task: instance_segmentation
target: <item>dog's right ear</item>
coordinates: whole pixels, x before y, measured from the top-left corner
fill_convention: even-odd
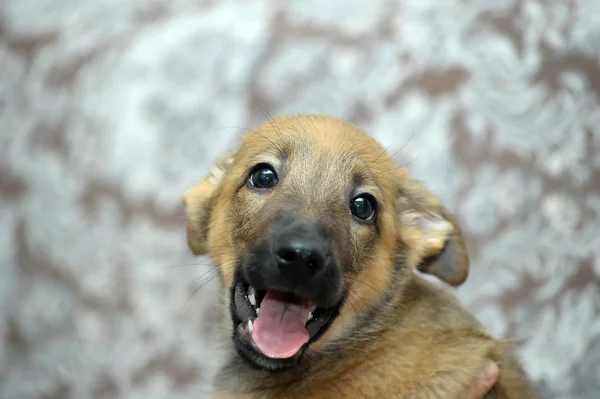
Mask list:
[[[235,155],[235,151],[230,151],[211,168],[210,173],[207,177],[185,193],[182,198],[187,217],[187,238],[188,244],[193,253],[197,255],[205,255],[208,251],[207,240],[210,216],[212,209],[214,197],[223,178],[227,170],[231,167]]]
[[[435,276],[453,286],[457,286],[463,283],[467,278],[469,269],[469,260],[463,236],[454,215],[443,205],[438,198],[421,183],[411,178],[405,179],[402,198],[399,204],[399,218],[402,226],[400,236],[403,242],[408,248],[407,262],[412,267],[416,267],[419,271]]]

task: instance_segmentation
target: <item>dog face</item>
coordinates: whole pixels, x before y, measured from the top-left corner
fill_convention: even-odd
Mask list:
[[[183,199],[188,215],[188,243],[194,254],[209,254],[218,265],[231,316],[233,342],[238,354],[253,367],[274,372],[297,367],[305,352],[325,353],[352,335],[375,328],[374,316],[401,295],[415,268],[438,277],[452,285],[460,285],[467,278],[468,262],[462,237],[453,217],[429,191],[386,155],[384,149],[363,131],[348,123],[333,118],[311,115],[295,115],[274,120],[245,135],[238,150],[231,153],[214,166],[209,176],[185,194]]]

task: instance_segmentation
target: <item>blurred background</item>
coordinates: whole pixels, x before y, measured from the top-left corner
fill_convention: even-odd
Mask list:
[[[597,0],[532,1],[444,0],[297,1],[105,0],[4,0],[0,5],[0,399],[141,398],[208,399],[210,381],[220,351],[213,343],[217,282],[211,280],[208,260],[189,255],[180,195],[205,175],[210,165],[241,133],[273,116],[296,112],[314,112],[348,119],[371,133],[396,156],[455,212],[466,233],[473,269],[468,282],[455,292],[494,335],[507,337],[518,346],[518,355],[547,398],[600,398],[600,6]]]

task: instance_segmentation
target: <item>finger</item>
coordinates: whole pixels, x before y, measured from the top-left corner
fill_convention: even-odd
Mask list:
[[[473,380],[469,388],[463,397],[465,399],[483,399],[485,395],[489,392],[497,381],[499,374],[499,369],[496,363],[490,362],[484,365],[478,375]]]

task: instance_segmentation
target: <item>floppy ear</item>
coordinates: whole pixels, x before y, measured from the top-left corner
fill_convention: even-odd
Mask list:
[[[230,167],[233,162],[235,151],[230,151],[211,168],[210,173],[207,177],[185,193],[182,198],[187,217],[187,238],[188,244],[193,253],[197,255],[206,255],[208,250],[207,242],[210,214],[211,214],[214,197],[221,182],[226,172]]]
[[[463,283],[468,276],[469,262],[465,244],[461,232],[453,215],[421,182],[411,180],[404,185],[399,203],[400,233],[400,238],[408,248],[408,254],[407,259],[410,266],[415,267],[422,272],[433,275],[453,286],[457,286]]]

